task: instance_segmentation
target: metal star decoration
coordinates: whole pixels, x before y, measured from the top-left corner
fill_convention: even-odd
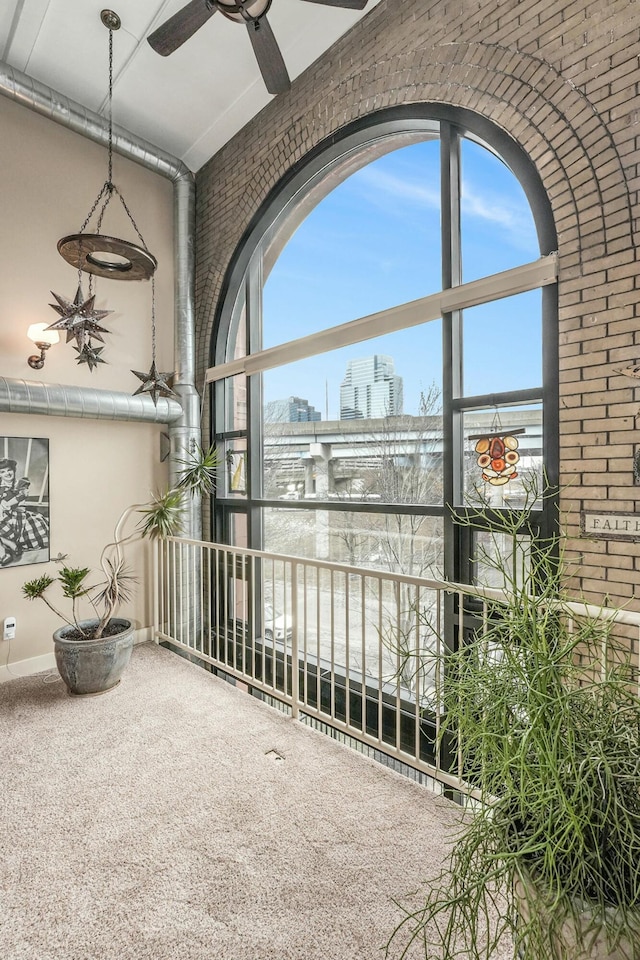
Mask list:
[[[96,325],[109,314],[113,312],[109,310],[95,310],[95,293],[85,300],[80,284],[77,290],[74,300],[72,301],[51,291],[58,304],[49,304],[59,315],[59,319],[50,324],[48,330],[66,330],[74,333],[78,327],[92,324]]]
[[[152,297],[151,314],[151,327],[152,363],[148,373],[132,370],[131,372],[142,382],[140,387],[134,392],[134,396],[144,393],[149,393],[156,407],[159,396],[172,397],[177,398],[177,394],[172,389],[167,381],[174,376],[174,372],[158,372],[156,362],[156,327],[155,304],[155,277],[152,277],[151,282]]]
[[[105,363],[106,361],[101,358],[100,354],[104,348],[103,347],[95,348],[89,342],[81,348],[77,347],[73,347],[78,353],[77,362],[80,364],[86,363],[91,371],[100,363]]]
[[[144,373],[134,370],[130,371],[143,382],[140,387],[134,392],[133,396],[144,393],[149,393],[151,396],[155,405],[159,396],[174,397],[178,397],[167,382],[174,374],[174,372],[158,372],[154,358],[149,373]]]
[[[102,333],[110,333],[98,322],[114,311],[108,310],[96,310],[94,293],[85,300],[81,284],[79,284],[73,301],[52,291],[51,292],[57,303],[49,305],[59,314],[59,319],[55,320],[47,329],[52,330],[66,330],[66,343],[75,339],[75,349],[78,353],[77,362],[81,364],[86,363],[92,372],[99,363],[105,363],[100,354],[103,348],[94,347],[92,339],[104,342]]]
[[[107,329],[92,321],[87,321],[83,324],[79,324],[72,330],[67,330],[66,343],[75,338],[78,350],[82,350],[86,345],[91,346],[91,338],[104,342],[104,339],[101,334],[110,332]]]

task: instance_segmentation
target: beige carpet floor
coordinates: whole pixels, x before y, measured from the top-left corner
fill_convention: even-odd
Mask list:
[[[0,684],[0,957],[4,960],[350,960],[384,958],[384,946],[403,913],[393,900],[417,907],[421,884],[439,869],[459,817],[458,809],[424,788],[266,706],[163,649],[149,644],[136,648],[121,686],[101,697],[69,698],[61,682],[46,683],[44,674]]]

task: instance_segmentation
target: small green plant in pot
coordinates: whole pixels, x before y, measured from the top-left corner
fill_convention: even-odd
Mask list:
[[[421,908],[408,911],[387,945],[387,957],[423,956],[440,960],[492,960],[495,956],[534,960],[627,960],[640,957],[640,706],[637,673],[615,618],[568,597],[563,588],[567,571],[561,540],[524,542],[527,511],[501,516],[487,514],[480,518],[494,544],[481,559],[505,585],[501,590],[478,590],[482,600],[468,600],[469,610],[482,606],[478,627],[455,651],[445,654],[441,736],[459,748],[464,780],[475,788],[478,803],[464,817],[443,874],[430,880]]]
[[[86,695],[104,692],[118,683],[131,655],[134,631],[132,621],[118,616],[119,608],[130,600],[135,579],[129,572],[125,562],[124,547],[136,540],[174,535],[180,532],[184,510],[190,497],[212,493],[218,462],[217,450],[212,446],[205,450],[198,446],[188,459],[178,461],[183,469],[177,485],[147,503],[130,505],[121,515],[116,525],[113,540],[103,548],[100,558],[101,575],[96,583],[89,567],[63,566],[55,577],[46,574],[23,584],[22,593],[28,600],[41,599],[65,624],[54,632],[54,648],[58,669],[70,692],[75,695]],[[51,598],[51,587],[58,586],[67,607],[65,614]],[[143,515],[132,534],[124,535],[124,529],[128,520],[137,512]],[[83,618],[81,613],[83,609],[93,615]]]

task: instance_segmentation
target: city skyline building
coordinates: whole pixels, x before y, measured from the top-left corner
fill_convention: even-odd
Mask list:
[[[340,420],[383,418],[389,416],[397,416],[403,414],[403,378],[395,373],[394,359],[386,355],[375,354],[370,356],[348,361],[345,376],[340,388]]]
[[[304,398],[291,396],[285,399],[269,401],[265,406],[265,422],[316,422],[321,420],[321,413]]]

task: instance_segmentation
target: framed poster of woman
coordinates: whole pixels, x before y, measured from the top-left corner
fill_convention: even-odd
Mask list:
[[[0,568],[12,566],[46,562],[50,559],[49,542],[49,439],[0,436]]]

